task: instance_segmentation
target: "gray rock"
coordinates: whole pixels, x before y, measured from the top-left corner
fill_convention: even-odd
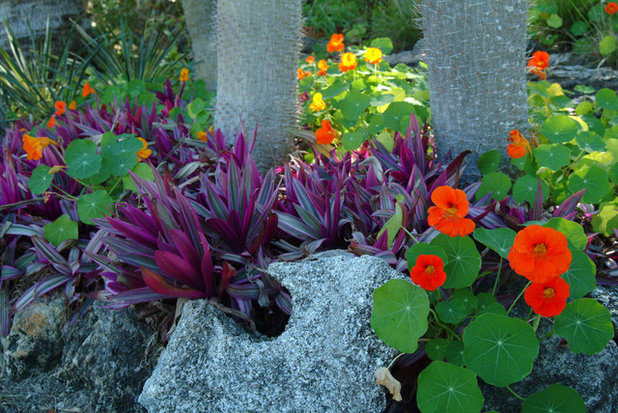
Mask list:
[[[424,39],[420,39],[420,40],[416,42],[412,50],[402,51],[398,53],[394,53],[384,56],[384,59],[388,62],[390,66],[394,67],[398,64],[404,64],[409,66],[414,67],[418,65],[420,61],[424,61],[426,56],[425,43]]]
[[[271,264],[268,271],[290,291],[293,302],[293,310],[285,331],[274,339],[251,333],[205,301],[186,302],[180,321],[152,376],[147,381],[138,401],[151,412],[183,412],[187,411],[218,412],[262,411],[267,412],[378,412],[384,409],[386,402],[384,390],[374,384],[374,372],[378,367],[386,365],[397,353],[377,339],[369,324],[372,304],[372,291],[390,279],[403,277],[381,260],[367,256],[356,258],[339,256],[310,261]]]
[[[598,286],[595,290],[590,293],[590,297],[596,300],[605,307],[609,309],[610,312],[615,334],[618,334],[618,285],[610,285],[608,286]]]
[[[53,369],[60,361],[62,353],[63,343],[61,330],[64,323],[65,300],[61,298],[50,300],[40,300],[34,302],[15,315],[12,328],[7,338],[2,340],[4,351],[4,366],[6,375],[13,380],[20,381],[32,375]]]

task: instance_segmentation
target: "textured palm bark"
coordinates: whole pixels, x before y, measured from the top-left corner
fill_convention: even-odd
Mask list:
[[[216,0],[183,0],[183,7],[185,19],[191,40],[194,64],[194,75],[196,79],[201,79],[205,81],[207,89],[212,91],[216,89],[217,83],[216,29]]]
[[[426,42],[431,111],[438,152],[441,158],[457,156],[461,152],[469,149],[473,153],[468,157],[464,181],[468,182],[480,175],[477,166],[478,156],[488,150],[497,149],[504,154],[509,131],[517,128],[524,134],[527,130],[527,105],[525,64],[526,42],[526,19],[529,0],[424,0],[421,6],[424,36]]]
[[[301,43],[302,13],[301,0],[219,0],[217,4],[217,94],[215,110],[215,128],[220,128],[226,135],[229,143],[233,141],[236,133],[240,130],[241,119],[251,137],[257,123],[257,138],[254,153],[258,167],[262,172],[275,165],[280,165],[292,148],[293,140],[290,130],[296,127],[298,90],[296,75]]]

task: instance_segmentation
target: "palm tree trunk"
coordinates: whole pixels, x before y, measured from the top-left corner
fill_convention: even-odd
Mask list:
[[[216,34],[216,20],[215,16],[216,10],[216,0],[183,0],[183,7],[185,19],[191,40],[194,62],[195,63],[194,70],[195,78],[205,80],[207,90],[214,91],[216,87],[217,77]]]
[[[438,152],[442,158],[450,152],[452,158],[468,148],[473,152],[467,161],[466,182],[477,178],[480,174],[476,165],[479,154],[492,149],[498,149],[504,153],[509,130],[518,129],[524,134],[527,129],[527,102],[525,69],[527,0],[424,0],[421,6],[424,35],[426,41],[431,110]]]
[[[240,130],[241,120],[251,136],[257,123],[257,137],[254,154],[259,169],[263,172],[272,166],[281,164],[293,146],[293,139],[289,130],[296,127],[298,90],[296,75],[301,43],[302,13],[302,0],[219,0],[217,4],[217,94],[215,112],[215,127],[225,132],[229,143],[233,141],[236,133]]]

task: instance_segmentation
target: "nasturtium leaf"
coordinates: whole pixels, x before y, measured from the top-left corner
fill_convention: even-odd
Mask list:
[[[454,301],[451,300],[439,302],[435,307],[437,313],[441,321],[447,323],[452,324],[456,324],[460,322],[465,318],[467,314],[466,307],[463,302],[459,301]]]
[[[609,177],[610,181],[614,183],[614,184],[618,182],[618,159],[617,162],[613,164],[610,168],[609,173]]]
[[[589,153],[599,151],[606,151],[606,145],[604,141],[596,133],[589,131],[586,132],[579,132],[576,137],[577,143],[579,147]]]
[[[48,165],[40,164],[33,171],[28,181],[28,186],[33,195],[37,195],[41,194],[47,190],[51,184],[53,179],[54,175],[48,173],[51,169]]]
[[[495,200],[502,200],[507,196],[512,184],[511,178],[501,172],[493,172],[486,175],[482,178],[481,185],[476,194],[477,201],[487,194],[491,192],[491,197]]]
[[[370,103],[371,106],[375,106],[377,107],[386,105],[394,101],[395,96],[391,94],[385,93],[376,92],[371,98]]]
[[[364,91],[367,87],[367,85],[364,80],[359,78],[359,79],[354,80],[351,84],[351,90],[360,92]]]
[[[599,213],[592,217],[591,223],[595,232],[602,233],[606,236],[610,236],[613,232],[615,228],[618,228],[618,203],[611,203],[609,204],[601,205]]]
[[[478,314],[489,313],[502,315],[506,316],[507,312],[503,305],[499,303],[493,294],[487,293],[480,293],[477,295],[478,303]]]
[[[564,234],[567,238],[568,243],[574,249],[578,251],[583,251],[586,247],[588,243],[588,239],[586,236],[582,226],[575,222],[561,217],[553,217],[542,226],[552,228]]]
[[[592,87],[587,85],[576,85],[574,88],[575,91],[585,94],[591,94],[595,92],[595,88]]]
[[[97,153],[97,145],[92,141],[88,139],[78,139],[71,142],[65,150],[65,161],[67,168],[68,166],[67,173],[72,177],[78,179],[84,179],[89,177],[98,172],[101,165],[101,157]]]
[[[127,92],[130,97],[135,98],[139,96],[142,93],[146,91],[146,87],[144,81],[140,79],[133,79],[128,83],[127,88]]]
[[[437,245],[432,245],[422,242],[411,245],[406,252],[405,256],[407,261],[408,267],[408,272],[410,272],[412,268],[415,264],[418,256],[423,255],[435,255],[441,258],[444,264],[448,263],[448,258],[446,253],[444,249]]]
[[[581,116],[585,115],[591,112],[593,108],[592,102],[585,100],[587,101],[583,101],[578,104],[575,110],[575,113],[580,116]]]
[[[534,361],[539,353],[539,343],[533,328],[525,321],[495,314],[482,314],[468,325],[463,334],[465,364],[487,383],[500,387],[506,386],[521,380],[530,374]]]
[[[111,215],[110,208],[113,202],[108,193],[104,190],[99,190],[92,193],[83,195],[80,196],[77,201],[77,207],[78,215],[81,221],[87,224],[94,225],[94,222],[89,219],[102,217],[105,215]]]
[[[514,200],[520,203],[525,201],[532,205],[534,204],[538,186],[538,178],[528,175],[524,175],[516,180],[512,191]],[[548,198],[550,189],[548,185],[541,179],[541,186],[543,193],[543,198],[544,202]]]
[[[588,25],[585,21],[581,20],[578,20],[572,24],[570,28],[570,32],[575,36],[580,36],[584,34],[588,29]]]
[[[559,28],[561,27],[563,23],[562,18],[561,18],[556,14],[552,14],[546,21],[546,22],[549,27],[555,28]]]
[[[91,185],[97,185],[102,183],[106,181],[111,175],[111,173],[114,168],[114,164],[113,160],[107,157],[103,156],[101,161],[101,165],[98,172],[87,179]]]
[[[387,282],[373,292],[373,308],[370,322],[373,329],[382,341],[401,352],[406,353],[413,353],[418,347],[418,340],[426,331],[428,326],[427,317],[429,313],[429,301],[425,291],[406,280],[394,279]]]
[[[388,54],[393,50],[393,44],[391,39],[387,37],[384,37],[380,38],[376,38],[371,41],[370,46],[371,47],[375,47],[381,50],[383,54],[387,55]]]
[[[486,175],[496,171],[500,163],[501,159],[501,155],[499,151],[495,150],[491,150],[481,154],[477,162],[478,167],[482,175]]]
[[[555,333],[566,339],[569,345],[570,350],[574,353],[583,353],[589,355],[595,354],[603,350],[607,344],[614,336],[614,330],[609,311],[595,300],[590,298],[582,298],[575,301],[569,302],[561,314],[555,317],[554,326]]]
[[[405,134],[410,119],[410,115],[413,111],[415,107],[411,104],[406,102],[393,102],[387,108],[382,115],[385,123],[386,127],[394,131],[398,131]],[[405,124],[405,128],[401,126]]]
[[[615,35],[611,34],[602,38],[600,42],[599,43],[599,51],[601,55],[606,56],[612,53],[616,50],[617,46],[616,38]]]
[[[368,124],[367,131],[369,135],[375,135],[381,132],[386,126],[382,117],[379,113],[374,115],[370,115],[368,118]]]
[[[365,94],[355,91],[350,91],[346,96],[340,103],[340,108],[343,115],[346,120],[358,120],[361,114],[369,105],[370,97]]]
[[[205,103],[202,99],[198,98],[195,98],[191,103],[187,105],[187,112],[192,119],[195,119],[200,112],[205,108]]]
[[[447,361],[457,366],[464,366],[464,345],[461,341],[457,340],[449,343],[447,347],[446,356]]]
[[[543,135],[552,143],[563,143],[572,140],[578,132],[579,127],[577,123],[567,115],[555,115],[545,120],[542,125],[540,132]]]
[[[570,160],[570,152],[568,148],[562,145],[552,144],[542,144],[534,149],[534,154],[538,162],[539,166],[548,168],[554,171],[558,170],[564,166],[568,165]]]
[[[114,102],[115,99],[120,99],[121,96],[119,87],[117,86],[106,86],[104,90],[103,94],[101,98],[101,102],[108,105]]]
[[[598,90],[595,96],[595,100],[598,106],[603,109],[612,110],[618,110],[618,97],[615,91],[611,89],[606,88]]]
[[[590,166],[576,169],[573,174],[570,175],[567,184],[567,188],[571,193],[575,193],[582,189],[586,189],[581,202],[588,203],[597,203],[610,191],[611,187],[608,178],[607,172],[598,166]]]
[[[514,241],[516,234],[516,232],[509,228],[499,228],[490,230],[479,226],[473,233],[474,239],[498,253],[501,257],[506,258]]]
[[[78,239],[78,223],[71,220],[67,214],[61,216],[54,221],[49,223],[44,226],[44,238],[53,245],[56,246],[67,240],[74,239]]]
[[[349,87],[347,83],[339,79],[337,79],[334,83],[325,89],[321,91],[323,99],[333,98],[348,90]]]
[[[555,383],[548,387],[544,390],[533,394],[526,399],[523,403],[521,413],[587,413],[587,408],[581,396],[576,390],[558,383]]]
[[[573,300],[581,298],[596,288],[596,267],[592,260],[583,252],[571,250],[572,261],[568,270],[561,276],[570,286],[570,293],[569,298]]]
[[[150,107],[151,107],[156,98],[156,95],[148,91],[146,91],[142,93],[137,97],[137,101],[138,105],[144,105]]]
[[[440,234],[431,241],[430,245],[434,245],[442,247],[446,253],[448,261],[445,266],[444,270],[448,277],[443,285],[444,288],[460,288],[470,286],[477,278],[481,263],[481,258],[473,240],[469,236],[461,237],[451,237],[444,234]]]
[[[476,375],[470,370],[440,361],[435,361],[422,371],[418,377],[417,404],[422,413],[459,413],[463,412],[470,413],[480,412],[484,403],[484,399],[478,384]]]
[[[111,161],[110,168],[111,175],[118,176],[124,176],[138,163],[138,158],[136,154],[143,146],[141,141],[137,138],[131,135],[122,135],[118,137],[118,141],[107,142],[106,144],[102,144],[101,155],[107,158]]]
[[[132,170],[136,175],[146,180],[154,181],[154,175],[151,168],[146,164],[142,163],[138,163]],[[137,193],[137,189],[133,181],[132,176],[128,175],[124,177],[123,176],[122,180],[124,188],[132,191]]]
[[[367,134],[363,129],[351,132],[347,132],[343,134],[341,140],[344,148],[349,151],[357,149],[367,140]]]
[[[470,289],[456,289],[450,298],[450,301],[458,301],[464,304],[465,310],[467,314],[471,314],[477,308],[478,304],[478,300],[477,298]]]
[[[426,343],[425,350],[429,358],[434,361],[439,360],[443,360],[446,356],[446,352],[449,341],[445,339],[440,338],[436,338],[431,340]]]
[[[392,152],[395,143],[394,140],[394,133],[388,130],[382,130],[378,135],[374,137],[374,140],[379,142],[390,152]]]

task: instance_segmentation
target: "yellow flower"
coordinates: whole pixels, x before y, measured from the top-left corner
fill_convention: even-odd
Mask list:
[[[187,68],[182,68],[184,69],[181,69],[179,80],[181,82],[185,82],[190,80],[189,76],[189,72]]]
[[[356,57],[353,53],[347,52],[349,53],[344,53],[341,57],[340,63],[338,65],[339,69],[343,72],[349,71],[350,70],[354,70],[357,66],[357,62]]]
[[[23,144],[23,148],[27,155],[27,160],[38,160],[42,158],[42,150],[47,147],[51,143],[55,144],[57,143],[46,137],[34,137],[24,134],[22,137]]]
[[[380,49],[373,47],[369,47],[366,51],[364,55],[364,60],[369,63],[372,64],[377,64],[381,63],[383,59],[382,56],[382,52]]]
[[[146,141],[143,138],[139,137],[138,138],[142,143],[142,147],[137,153],[138,161],[144,160],[148,158],[152,153],[152,150],[148,149],[148,145]]]
[[[199,140],[206,142],[208,141],[207,133],[203,131],[198,131],[196,135]]]
[[[326,107],[326,105],[322,98],[322,94],[320,93],[315,93],[312,98],[312,102],[309,106],[310,110],[314,112],[324,110]]]

